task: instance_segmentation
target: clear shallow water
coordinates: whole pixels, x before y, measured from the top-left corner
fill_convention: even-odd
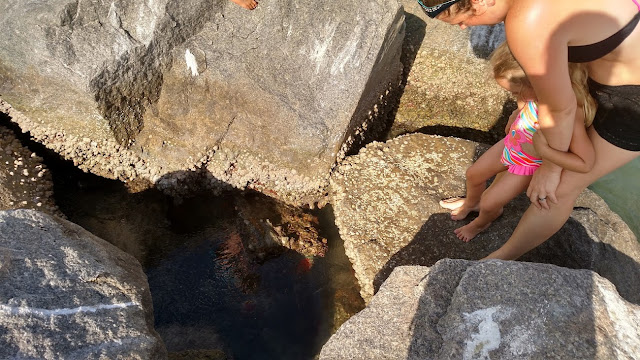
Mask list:
[[[636,236],[640,241],[640,157],[610,174],[605,176],[590,186],[589,188],[602,197],[612,210],[618,214],[629,226]]]

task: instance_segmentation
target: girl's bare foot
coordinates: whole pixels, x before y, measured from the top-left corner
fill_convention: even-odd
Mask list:
[[[465,241],[463,242],[468,242],[472,239],[478,234],[490,226],[491,222],[483,225],[474,224],[477,222],[474,220],[468,224],[454,230],[454,232],[460,240]]]
[[[451,197],[453,198],[444,199],[439,202],[440,206],[447,209],[451,210],[456,209],[463,205],[466,199],[465,197]]]
[[[491,225],[492,221],[501,216],[504,210],[502,207],[495,212],[493,212],[489,215],[480,213],[480,216],[472,221],[468,224],[454,230],[454,232],[461,241],[467,242],[474,238],[478,234],[486,229]],[[490,219],[491,221],[485,222]]]
[[[440,201],[439,203],[441,207],[452,210],[451,213],[451,218],[454,220],[461,220],[465,218],[471,212],[475,212],[479,211],[479,204],[477,203],[472,206],[468,206],[466,202],[467,199],[463,197],[455,197],[453,198],[445,199]]]
[[[251,10],[255,9],[258,5],[258,3],[254,0],[230,0],[242,7],[246,9]]]

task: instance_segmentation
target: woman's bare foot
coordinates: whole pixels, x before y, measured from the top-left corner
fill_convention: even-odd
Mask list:
[[[465,218],[471,212],[475,212],[479,211],[479,204],[477,203],[470,206],[467,203],[466,198],[462,197],[456,197],[452,198],[446,199],[440,201],[439,203],[441,207],[452,210],[451,213],[451,218],[454,220],[461,220]]]
[[[475,220],[468,224],[454,230],[454,232],[460,240],[465,241],[463,242],[468,242],[472,239],[478,234],[483,231],[490,226],[491,222],[483,225],[478,225]]]
[[[254,0],[230,0],[242,7],[246,9],[251,10],[255,9],[258,5],[258,3]]]

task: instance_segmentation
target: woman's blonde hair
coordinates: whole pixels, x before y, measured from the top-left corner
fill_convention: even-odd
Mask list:
[[[531,84],[522,68],[514,57],[505,40],[492,54],[490,60],[493,72],[495,78],[503,78],[514,84],[531,87]],[[589,92],[587,83],[588,75],[586,66],[581,63],[573,63],[569,62],[569,73],[571,84],[577,100],[577,104],[581,107],[584,113],[586,126],[590,126],[594,118],[597,106],[595,101],[591,96]]]

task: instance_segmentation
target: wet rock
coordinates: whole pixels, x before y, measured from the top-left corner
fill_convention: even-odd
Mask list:
[[[134,258],[71,222],[35,211],[20,209],[0,212],[0,251],[2,255],[0,290],[0,326],[4,335],[0,338],[0,358],[32,358],[47,359],[80,358],[87,359],[96,357],[138,359],[162,359],[167,357],[163,342],[153,328],[153,312],[148,283],[140,265]]]
[[[247,243],[247,248],[255,253],[268,253],[277,254],[282,252],[285,248],[293,250],[307,257],[324,256],[327,251],[327,240],[321,237],[318,232],[318,221],[317,217],[302,209],[282,203],[261,195],[257,196],[247,195],[236,199],[236,206],[239,216],[244,219],[247,230],[242,242]]]
[[[464,244],[452,231],[470,221],[452,221],[449,212],[438,205],[440,199],[465,195],[465,171],[487,146],[462,139],[417,134],[398,137],[385,143],[374,142],[362,149],[358,155],[345,159],[332,176],[330,198],[335,210],[336,224],[345,243],[345,250],[352,263],[361,287],[361,295],[368,301],[396,265],[432,265],[442,258],[480,259],[501,246],[509,237],[529,204],[526,196],[520,196],[506,206],[502,216],[470,242]],[[640,245],[627,225],[593,192],[586,190],[579,198],[569,220],[551,239],[522,257],[522,261],[550,263],[571,268],[593,270],[613,283],[622,297],[633,303],[640,304]]]
[[[20,143],[12,131],[0,125],[0,210],[23,208],[33,209],[55,215],[62,216],[53,198],[53,183],[49,170],[43,163],[41,158]]]
[[[203,169],[213,177],[212,186],[227,184],[240,189],[251,188],[295,205],[315,203],[325,195],[331,168],[355,142],[355,132],[370,132],[375,122],[369,112],[384,107],[388,93],[400,83],[401,64],[399,60],[404,29],[404,14],[398,1],[376,1],[365,6],[352,2],[319,3],[307,0],[293,4],[282,0],[265,2],[251,13],[226,0],[155,1],[81,2],[58,0],[32,6],[11,0],[0,15],[4,31],[0,43],[0,88],[5,110],[11,107],[18,113],[11,115],[24,131],[29,131],[34,138],[86,170],[105,177],[129,181],[147,179],[169,192],[190,186],[189,182],[174,181],[177,174]]]
[[[468,359],[485,358],[508,359],[546,359],[550,358],[593,359],[634,359],[640,350],[640,307],[622,299],[608,280],[589,270],[573,270],[546,264],[497,261],[476,262],[446,259],[440,261],[431,267],[405,266],[396,268],[371,301],[368,307],[347,321],[324,346],[320,355],[319,360],[358,359]]]

